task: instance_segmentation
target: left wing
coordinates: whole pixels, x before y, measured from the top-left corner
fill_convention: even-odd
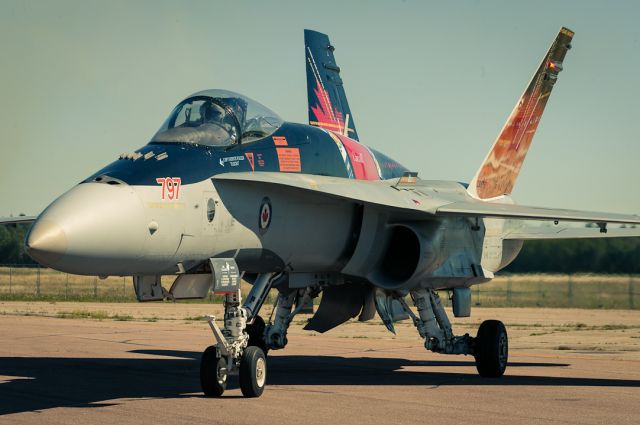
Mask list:
[[[543,227],[541,226],[528,226],[526,225],[505,233],[504,239],[513,240],[541,240],[564,239],[579,239],[604,238],[640,237],[640,227],[636,228],[617,228],[607,229],[606,233],[601,232],[598,227],[584,228],[572,228],[564,226]]]
[[[547,221],[567,221],[605,224],[612,223],[640,225],[640,216],[620,214],[534,207],[488,202],[472,198],[457,182],[443,182],[415,181],[411,184],[402,185],[402,180],[366,181],[314,175],[268,172],[223,173],[213,177],[213,181],[241,181],[313,192],[325,196],[351,200],[362,203],[373,205],[422,218],[452,216],[481,217],[489,217],[507,219]]]
[[[610,213],[536,207],[508,204],[493,203],[470,199],[463,200],[465,201],[451,203],[438,208],[437,215],[471,216],[474,217],[478,216],[508,219],[581,222],[600,223],[640,224],[640,216]]]
[[[11,224],[29,223],[33,223],[37,218],[37,216],[20,216],[16,217],[0,218],[0,225]]]

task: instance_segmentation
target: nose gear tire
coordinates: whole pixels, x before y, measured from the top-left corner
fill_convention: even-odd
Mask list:
[[[218,355],[218,349],[214,346],[209,346],[204,352],[201,359],[200,370],[200,380],[202,389],[206,397],[221,397],[225,390],[227,383],[227,366],[225,358]]]
[[[266,382],[267,367],[265,354],[261,348],[254,346],[250,346],[245,349],[240,362],[239,373],[239,381],[242,394],[246,397],[258,397],[263,393]]]

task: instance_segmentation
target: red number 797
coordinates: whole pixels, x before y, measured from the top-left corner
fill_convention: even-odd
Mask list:
[[[181,177],[164,177],[162,178],[157,178],[156,182],[162,186],[161,200],[166,198],[170,200],[179,199],[179,194],[181,183]]]

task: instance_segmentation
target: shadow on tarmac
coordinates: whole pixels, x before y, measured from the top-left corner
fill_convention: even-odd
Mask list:
[[[0,415],[60,407],[97,407],[113,405],[110,400],[125,398],[167,398],[202,397],[199,381],[200,352],[163,350],[135,350],[130,353],[157,356],[152,358],[56,358],[0,357],[0,375],[10,377],[0,384]],[[473,361],[419,361],[395,358],[370,357],[362,358],[347,358],[335,356],[298,356],[277,355],[269,357],[269,385],[315,385],[432,386],[460,385],[477,386],[491,385],[626,387],[640,387],[640,380],[608,379],[506,375],[500,379],[488,379],[477,376]],[[513,362],[508,364],[512,371],[519,367],[568,367],[567,363],[535,363]],[[472,371],[454,372],[430,371],[428,367],[474,367]],[[424,367],[419,371],[402,369]]]

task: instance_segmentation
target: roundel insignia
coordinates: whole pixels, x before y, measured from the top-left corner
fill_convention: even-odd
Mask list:
[[[272,209],[270,201],[268,197],[265,197],[262,201],[259,213],[259,228],[262,234],[269,228],[272,216]]]

